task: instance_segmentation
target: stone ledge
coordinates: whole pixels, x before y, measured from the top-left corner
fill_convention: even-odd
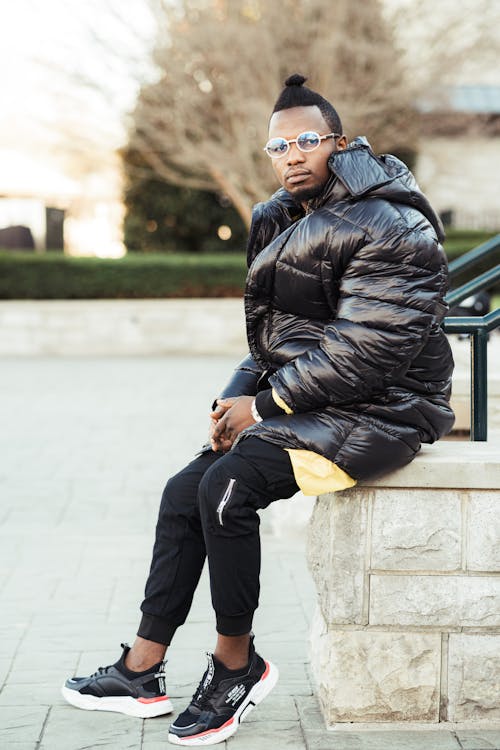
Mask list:
[[[400,732],[402,731],[407,732],[414,730],[419,731],[423,738],[426,733],[430,736],[434,736],[436,732],[448,732],[453,731],[462,732],[475,731],[473,732],[490,731],[500,731],[500,721],[492,720],[483,720],[477,721],[469,720],[462,722],[447,721],[436,724],[431,724],[419,721],[410,721],[406,722],[398,721],[387,723],[366,722],[360,723],[349,723],[335,722],[328,726],[333,738],[334,734],[357,734],[362,735],[374,732],[384,734]],[[489,748],[485,747],[484,750],[496,750],[496,748]],[[427,750],[431,750],[431,744]]]
[[[378,479],[360,483],[357,487],[439,488],[458,489],[496,489],[500,488],[500,449],[497,441],[479,442],[442,440],[432,445],[425,445],[413,461],[407,466]]]
[[[354,623],[350,624],[333,622],[329,627],[337,631],[344,631],[349,632],[353,631],[360,632],[364,631],[385,633],[390,632],[396,633],[401,632],[428,633],[441,633],[445,632],[449,634],[453,633],[467,635],[483,635],[500,636],[500,626],[461,625],[451,626],[433,625],[430,624],[425,626],[409,624],[404,625],[396,624],[360,624]]]
[[[439,694],[441,639],[439,633],[386,633],[367,630],[339,631],[329,629],[320,612],[316,611],[312,627],[312,640],[315,646],[312,652],[312,666],[326,723],[377,721],[381,722],[422,720],[437,723],[439,716]]]
[[[449,700],[448,715],[451,720],[457,721],[482,719],[487,715],[489,719],[500,721],[500,634],[494,637],[486,635],[451,634],[449,641]]]
[[[218,299],[56,300],[0,301],[0,355],[68,355],[73,356],[108,355],[194,354],[198,355],[229,354],[241,359],[249,349],[246,341],[243,299]]]
[[[424,572],[436,570],[453,572],[462,570],[463,562],[462,546],[463,506],[460,495],[456,490],[428,488],[422,491],[406,488],[387,488],[383,487],[373,493],[372,532],[372,550],[370,566],[372,571],[409,571],[413,573],[417,570]]]
[[[488,575],[471,577],[465,576],[414,575],[410,576],[391,575],[379,576],[372,573],[370,581],[370,603],[369,624],[380,625],[419,626],[425,631],[429,625],[438,625],[444,629],[455,626],[471,626],[496,628],[500,627],[500,577]]]
[[[425,447],[412,464],[377,481],[363,483],[342,492],[318,497],[309,528],[308,558],[318,594],[318,607],[313,624],[311,666],[327,725],[388,723],[427,722],[434,727],[451,719],[460,722],[498,720],[498,689],[492,676],[498,673],[498,647],[500,643],[500,514],[500,457],[495,440],[488,443],[444,442]],[[481,661],[488,660],[488,670],[484,670]]]

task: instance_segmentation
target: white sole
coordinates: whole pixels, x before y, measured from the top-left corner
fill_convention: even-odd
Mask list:
[[[86,710],[95,710],[117,712],[139,718],[150,718],[170,713],[174,710],[169,698],[167,697],[149,702],[143,702],[139,699],[124,696],[108,697],[98,697],[90,695],[82,694],[63,685],[61,692],[64,699],[72,705],[78,708]]]
[[[240,723],[245,720],[248,715],[271,691],[275,686],[279,677],[279,672],[277,667],[270,662],[266,662],[268,670],[261,679],[251,690],[245,700],[238,709],[230,720],[217,729],[209,730],[198,735],[190,737],[180,737],[174,734],[169,733],[168,738],[169,742],[176,745],[193,746],[203,746],[216,744],[224,741],[236,733]]]

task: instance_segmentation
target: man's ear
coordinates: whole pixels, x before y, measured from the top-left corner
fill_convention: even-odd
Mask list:
[[[347,148],[348,142],[347,137],[346,135],[342,135],[337,141],[337,150],[344,150]]]

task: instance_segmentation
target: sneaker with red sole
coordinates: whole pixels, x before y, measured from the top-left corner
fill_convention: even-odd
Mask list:
[[[62,694],[66,701],[76,707],[86,710],[112,711],[140,718],[148,718],[170,713],[174,710],[165,688],[165,662],[160,662],[145,672],[131,672],[125,665],[125,659],[130,647],[126,644],[121,644],[123,651],[119,661],[107,667],[101,667],[89,677],[76,677],[68,679],[62,688]]]
[[[240,724],[248,715],[250,711],[264,699],[275,686],[279,675],[277,667],[270,662],[266,661],[255,652],[252,637],[250,645],[248,666],[242,670],[229,670],[215,657],[208,652],[208,667],[189,706],[176,719],[170,726],[168,740],[173,744],[189,746],[195,746],[216,744],[224,741],[236,732]]]

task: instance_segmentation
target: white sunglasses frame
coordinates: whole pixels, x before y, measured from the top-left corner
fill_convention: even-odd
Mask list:
[[[269,140],[263,149],[271,159],[276,159],[284,157],[289,153],[291,144],[295,143],[300,151],[304,153],[309,153],[317,149],[321,145],[321,141],[331,138],[337,138],[341,137],[341,134],[334,133],[330,133],[323,135],[321,135],[315,131],[305,131],[299,134],[296,138],[288,140],[284,138],[281,139],[287,143],[287,150],[283,153],[274,155],[269,153],[267,150],[270,142],[276,138],[274,138]],[[298,142],[299,137],[311,133],[318,136],[319,141],[317,145],[309,149],[302,149]]]

